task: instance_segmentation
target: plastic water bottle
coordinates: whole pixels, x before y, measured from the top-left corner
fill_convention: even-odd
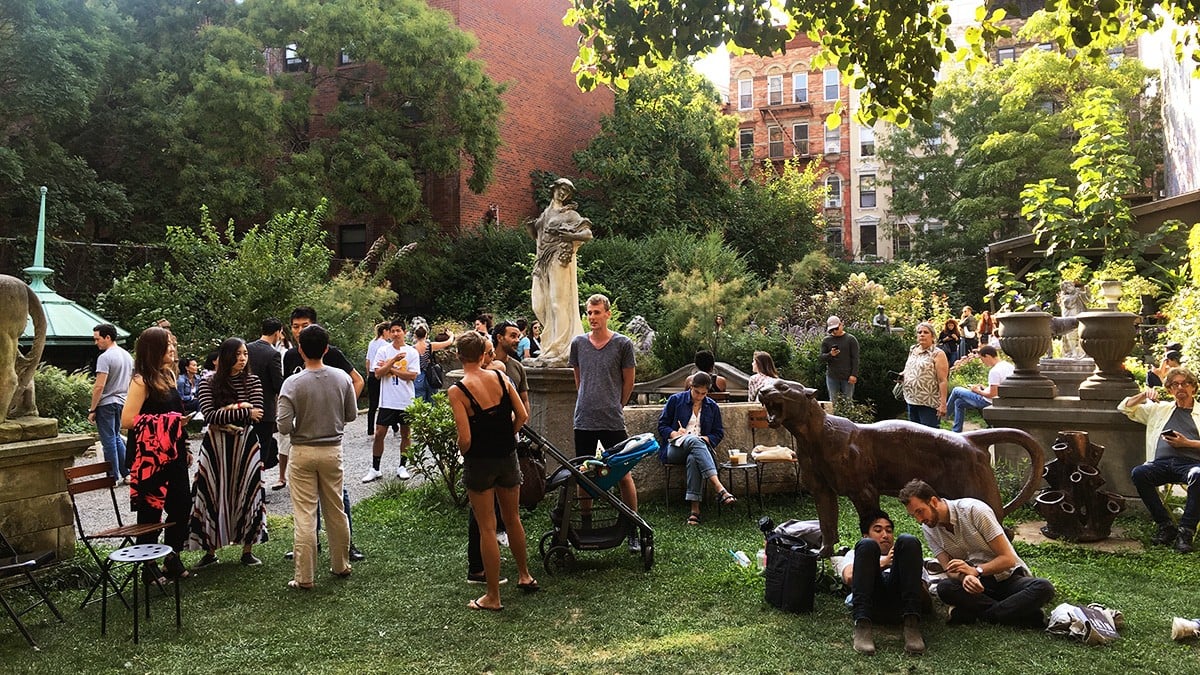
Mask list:
[[[765,549],[758,549],[756,556],[758,567],[761,569],[765,569],[767,560],[767,555]]]
[[[730,554],[738,565],[742,567],[748,567],[752,564],[749,558],[743,551],[739,550],[737,551],[729,550]]]

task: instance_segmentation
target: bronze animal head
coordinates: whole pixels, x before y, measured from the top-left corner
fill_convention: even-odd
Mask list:
[[[769,426],[774,427],[793,425],[800,426],[806,423],[815,410],[821,410],[816,398],[817,393],[815,389],[808,388],[797,382],[778,379],[773,386],[759,392],[759,398],[767,412]]]

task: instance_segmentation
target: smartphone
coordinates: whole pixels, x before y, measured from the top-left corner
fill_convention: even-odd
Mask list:
[[[1161,436],[1166,437],[1172,437],[1178,434],[1174,429],[1166,428],[1161,432]]]

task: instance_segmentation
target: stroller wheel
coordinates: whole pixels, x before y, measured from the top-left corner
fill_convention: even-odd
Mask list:
[[[550,548],[547,554],[544,558],[544,567],[548,574],[552,575],[570,571],[574,567],[575,559],[573,554],[567,546],[555,546]]]
[[[539,552],[544,561],[547,556],[548,547],[553,539],[555,532],[551,531],[544,534],[541,538],[539,544]]]

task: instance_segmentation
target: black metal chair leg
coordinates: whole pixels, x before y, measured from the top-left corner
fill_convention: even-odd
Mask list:
[[[36,643],[20,618],[19,614],[16,613],[4,597],[0,594],[0,601],[7,613],[31,647],[37,650],[39,649]]]

